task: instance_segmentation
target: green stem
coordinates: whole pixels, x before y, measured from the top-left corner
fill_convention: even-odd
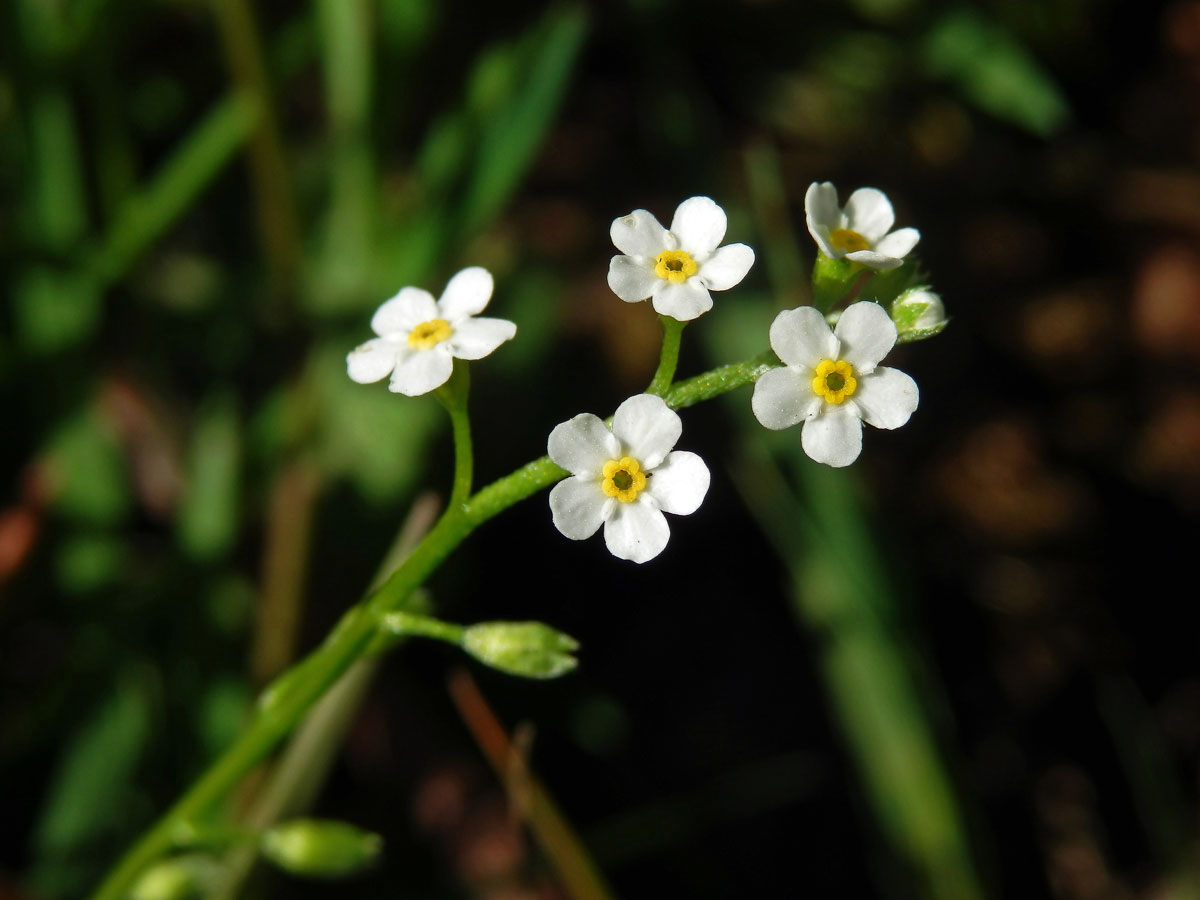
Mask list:
[[[473,450],[468,410],[469,380],[469,367],[464,363],[456,361],[451,377],[445,384],[436,390],[436,396],[446,409],[451,419],[455,454],[455,472],[450,499],[447,505],[448,511],[461,509],[470,494],[473,482]]]
[[[663,397],[671,386],[677,366],[682,332],[687,323],[679,321],[670,316],[659,315],[664,330],[663,339],[658,368],[646,392]]]
[[[449,555],[480,523],[570,474],[543,456],[485,487],[460,504],[452,503],[415,550],[376,591],[348,611],[322,644],[273,683],[261,697],[256,715],[232,746],[227,749],[173,807],[132,846],[92,896],[92,900],[124,900],[137,877],[151,863],[178,846],[182,830],[205,815],[294,729],[311,707],[353,662],[370,652],[387,615],[403,611],[411,596]],[[678,409],[694,405],[756,381],[762,373],[773,367],[773,355],[767,352],[751,360],[724,366],[677,384],[663,396],[670,407]],[[469,444],[463,391],[461,406],[462,422],[456,426],[456,445]],[[460,456],[454,490],[469,490],[469,460],[465,480]]]
[[[403,611],[397,611],[387,615],[380,621],[383,627],[398,637],[425,637],[457,645],[462,643],[465,630],[464,626],[444,621],[431,617]]]

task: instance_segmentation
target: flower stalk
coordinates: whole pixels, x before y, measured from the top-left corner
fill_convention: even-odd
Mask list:
[[[459,505],[451,505],[404,563],[373,593],[346,612],[324,642],[282,676],[263,693],[256,714],[242,733],[161,819],[130,848],[92,896],[92,900],[123,900],[142,871],[178,846],[178,836],[193,822],[208,814],[219,801],[288,736],[311,707],[354,661],[370,652],[388,614],[404,610],[415,592],[476,527],[508,508],[569,475],[546,456],[533,461],[474,493]],[[772,366],[773,354],[767,353],[747,361],[717,368],[675,385],[663,397],[669,407],[679,409],[708,400],[755,381]]]
[[[659,364],[646,393],[662,396],[669,390],[673,381],[678,362],[682,332],[687,323],[665,315],[659,315],[664,331]]]

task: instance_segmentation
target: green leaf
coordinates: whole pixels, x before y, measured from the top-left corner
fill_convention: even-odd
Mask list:
[[[88,716],[71,738],[58,763],[39,816],[33,828],[34,861],[30,876],[37,892],[51,897],[77,893],[84,887],[79,881],[90,873],[82,870],[88,849],[119,829],[120,811],[128,808],[135,770],[150,733],[149,699],[144,685],[136,678],[128,675],[115,684],[112,694]]]
[[[951,81],[969,101],[985,112],[1041,136],[1049,136],[1062,128],[1069,118],[1069,106],[1053,78],[1022,45],[999,25],[974,9],[961,8],[949,10],[934,23],[924,41],[923,54],[931,75]]]
[[[47,451],[54,488],[55,506],[59,513],[74,520],[94,525],[114,525],[124,518],[130,507],[130,488],[121,453],[115,435],[96,409],[90,407],[69,418],[52,438]]]
[[[196,559],[212,559],[228,549],[236,536],[242,448],[240,434],[240,421],[233,398],[226,391],[221,391],[204,402],[197,418],[188,457],[186,487],[178,517],[178,537],[184,550]]]

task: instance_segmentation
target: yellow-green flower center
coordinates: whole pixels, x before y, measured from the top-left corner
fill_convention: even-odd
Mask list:
[[[410,348],[422,350],[427,350],[447,339],[453,334],[453,329],[445,319],[435,318],[419,324],[410,332],[407,341]]]
[[[625,456],[618,460],[611,460],[605,463],[603,470],[602,490],[607,497],[614,497],[623,503],[633,502],[646,485],[646,475],[642,471],[638,460]]]
[[[817,365],[812,383],[812,391],[827,402],[838,406],[855,393],[858,384],[851,366],[847,361],[824,359]]]
[[[832,231],[830,237],[831,242],[835,249],[844,253],[872,249],[869,241],[856,231],[838,228]]]
[[[698,272],[698,265],[688,252],[677,250],[669,250],[660,253],[656,259],[655,270],[656,276],[674,283],[682,283]]]

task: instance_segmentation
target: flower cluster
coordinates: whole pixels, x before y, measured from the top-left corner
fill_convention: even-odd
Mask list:
[[[893,230],[894,212],[885,194],[873,188],[859,188],[842,207],[832,183],[813,183],[804,198],[808,229],[819,249],[820,305],[780,311],[769,329],[769,344],[784,365],[767,370],[756,382],[751,401],[754,416],[767,428],[779,430],[802,422],[801,446],[812,459],[837,468],[852,463],[861,451],[862,423],[891,430],[905,424],[917,407],[920,393],[911,376],[879,364],[896,343],[936,335],[947,324],[942,299],[923,285],[913,285],[915,265],[898,271],[920,238],[915,228]],[[670,528],[664,514],[687,515],[696,511],[707,493],[711,474],[699,455],[674,449],[682,433],[682,420],[658,394],[664,391],[657,375],[651,393],[632,396],[619,405],[610,426],[590,412],[578,415],[552,429],[547,446],[550,459],[570,474],[551,490],[549,502],[554,526],[568,538],[582,541],[603,528],[606,547],[615,556],[641,564],[659,555],[669,540]],[[754,251],[744,243],[721,245],[728,224],[724,210],[708,197],[693,197],[678,205],[668,229],[642,208],[614,220],[609,233],[619,253],[611,258],[607,283],[623,302],[651,301],[658,314],[685,324],[713,308],[712,291],[725,291],[742,282],[754,262]],[[389,389],[412,396],[427,393],[448,381],[456,359],[479,360],[516,335],[516,325],[506,320],[479,317],[492,295],[493,281],[488,271],[474,266],[455,274],[438,300],[420,288],[406,287],[380,307],[370,323],[377,336],[350,353],[346,361],[351,379],[365,383],[391,376]],[[890,285],[870,294],[875,273],[889,272]],[[668,387],[675,367],[673,356],[664,378]]]

